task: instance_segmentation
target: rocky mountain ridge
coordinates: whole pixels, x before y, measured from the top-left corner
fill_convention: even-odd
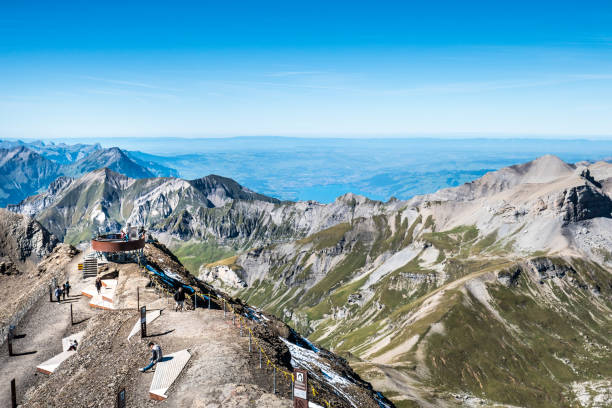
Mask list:
[[[544,157],[530,163],[490,173],[472,183],[401,203],[397,209],[340,223],[299,240],[255,248],[240,255],[202,268],[200,277],[223,286],[236,295],[281,317],[326,347],[349,356],[356,371],[392,396],[393,402],[423,406],[453,406],[459,404],[501,403],[516,406],[555,406],[575,404],[575,393],[593,395],[591,407],[612,393],[610,358],[612,323],[612,240],[612,215],[610,181],[612,165],[603,162],[578,166],[569,165],[553,157]],[[513,393],[503,389],[505,383],[513,383]]]

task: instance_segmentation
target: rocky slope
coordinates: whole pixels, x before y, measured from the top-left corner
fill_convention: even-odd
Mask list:
[[[0,209],[0,273],[9,274],[12,272],[18,272],[23,268],[37,264],[41,259],[50,253],[59,242],[57,238],[50,233],[36,221],[26,216],[15,214],[4,209]]]
[[[611,350],[612,318],[612,236],[611,165],[603,162],[581,167],[569,165],[550,155],[533,162],[493,172],[472,183],[411,200],[385,212],[357,217],[293,242],[262,246],[203,269],[201,277],[219,284],[252,303],[278,315],[325,346],[347,355],[358,372],[391,395],[398,406],[440,406],[461,404],[500,403],[516,406],[562,406],[582,403],[578,395],[591,395],[594,406],[612,392]]]
[[[146,343],[152,339],[159,343],[166,354],[187,348],[191,354],[190,362],[169,392],[170,398],[163,403],[170,407],[204,406],[280,408],[291,406],[288,377],[281,374],[280,369],[292,371],[294,366],[306,368],[310,371],[310,383],[318,392],[309,399],[322,405],[326,400],[335,408],[391,408],[392,404],[358,376],[344,359],[326,350],[315,347],[278,319],[196,280],[167,248],[158,242],[146,244],[145,254],[149,266],[168,275],[163,280],[150,273],[145,280],[139,267],[133,264],[109,264],[108,269],[119,275],[115,305],[117,310],[99,313],[89,322],[77,354],[68,360],[52,375],[39,381],[26,394],[24,405],[33,407],[60,406],[88,407],[113,405],[118,391],[125,387],[128,405],[142,407],[155,406],[160,403],[149,399],[148,391],[152,375],[139,373],[137,369],[148,358]],[[232,326],[231,312],[224,316],[222,304],[213,303],[211,308],[199,306],[196,311],[174,312],[168,306],[167,300],[141,288],[150,278],[157,287],[165,290],[174,289],[171,282],[180,282],[225,302],[228,310],[234,310],[245,319],[241,326],[246,334],[246,319],[252,332],[253,350],[256,344],[265,351],[264,367],[259,367],[258,353],[249,350],[249,336],[241,336],[238,321]],[[137,318],[134,304],[127,305],[128,300],[135,303],[133,288],[141,287],[140,305],[146,304],[149,309],[164,308],[160,318],[147,326],[150,333],[164,333],[147,339],[132,338],[129,342],[127,336]],[[277,394],[271,393],[273,377],[270,364],[277,366]]]

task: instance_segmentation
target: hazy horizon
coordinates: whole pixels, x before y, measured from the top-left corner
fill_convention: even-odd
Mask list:
[[[612,7],[609,2],[570,3],[517,1],[509,3],[478,1],[432,3],[422,2],[313,1],[309,2],[176,2],[171,5],[154,2],[42,2],[33,7],[24,2],[3,2],[0,10],[0,137],[149,137],[159,135],[199,136],[274,135],[317,137],[432,135],[530,135],[561,138],[585,135],[612,137]]]

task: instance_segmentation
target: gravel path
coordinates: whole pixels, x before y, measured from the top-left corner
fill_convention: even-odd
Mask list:
[[[70,305],[72,303],[76,322],[96,313],[88,307],[87,300],[79,296],[81,288],[85,283],[79,279],[80,275],[77,270],[77,264],[81,258],[79,254],[66,266],[65,271],[69,277],[72,287],[70,297],[60,303],[50,302],[47,295],[40,298],[16,328],[16,334],[26,336],[13,341],[13,352],[20,355],[9,357],[6,340],[2,345],[0,352],[0,406],[9,408],[11,403],[10,384],[11,379],[15,378],[16,382],[18,404],[22,399],[25,392],[30,386],[38,384],[44,375],[36,371],[36,366],[62,351],[61,338],[84,329],[87,322],[82,322],[72,327],[70,320]],[[31,354],[25,354],[34,351],[36,352]]]

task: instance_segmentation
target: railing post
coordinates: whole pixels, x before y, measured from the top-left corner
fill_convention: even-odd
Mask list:
[[[210,311],[211,307],[211,297],[210,297],[211,295],[209,290],[208,297],[208,308]]]
[[[262,350],[260,346],[259,348],[259,367],[261,370],[262,366]]]
[[[252,351],[252,338],[250,330],[249,332],[249,353],[253,352]]]
[[[223,306],[224,316],[224,320],[226,317],[226,302],[224,298],[223,301]]]
[[[137,310],[140,310],[139,293],[139,287],[137,287]]]
[[[70,313],[71,321],[71,325],[74,325],[73,312],[73,306],[71,302],[70,307]]]
[[[274,366],[273,373],[273,393],[276,394],[276,366]]]
[[[52,302],[53,302],[52,295],[53,294],[52,291],[52,287],[53,286],[49,285],[49,301]]]

